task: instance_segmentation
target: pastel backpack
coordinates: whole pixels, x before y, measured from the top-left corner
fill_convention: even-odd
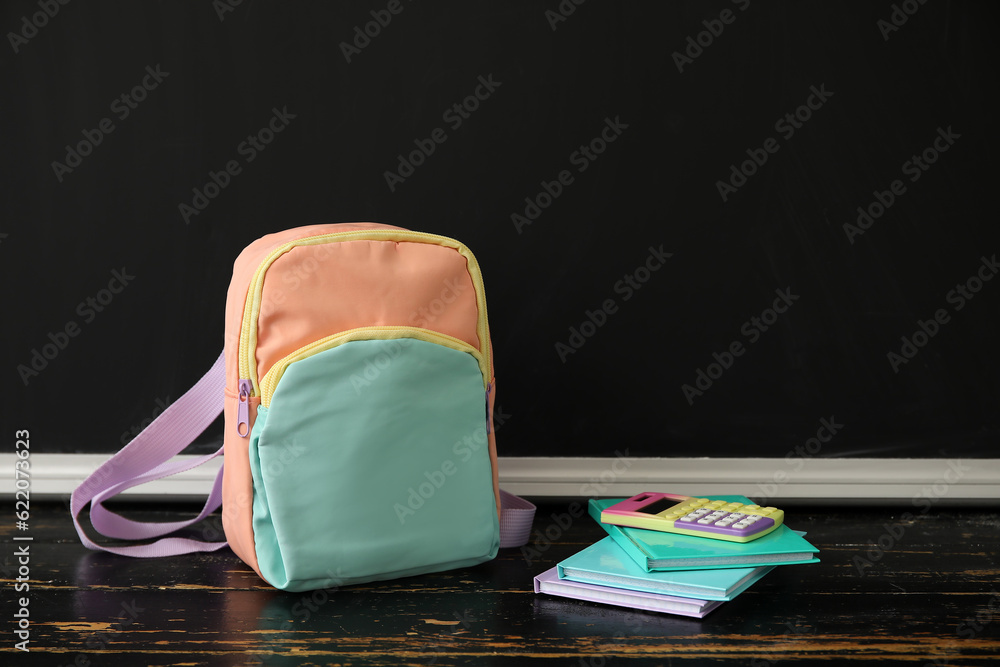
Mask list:
[[[70,509],[81,540],[87,547],[132,556],[162,556],[219,549],[227,545],[268,583],[282,590],[302,591],[408,576],[474,565],[494,558],[499,547],[526,544],[535,508],[529,502],[499,490],[493,413],[495,382],[484,287],[478,263],[468,248],[453,239],[374,223],[344,223],[300,227],[266,236],[250,244],[237,258],[227,299],[224,352],[203,378],[75,490]],[[191,520],[168,523],[139,523],[107,510],[102,503],[127,488],[199,465],[223,452],[225,461],[202,513]],[[224,448],[206,457],[170,461],[223,412],[225,424]],[[221,505],[225,542],[166,535],[202,520]],[[77,517],[89,502],[93,528],[106,537],[128,540],[159,538],[149,543],[107,547],[89,540]]]

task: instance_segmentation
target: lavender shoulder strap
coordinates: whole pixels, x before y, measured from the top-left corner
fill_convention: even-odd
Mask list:
[[[185,538],[169,537],[144,545],[112,546],[99,545],[88,538],[79,522],[79,513],[91,502],[90,520],[97,532],[107,537],[129,540],[145,539],[162,536],[200,521],[221,505],[221,468],[203,510],[192,520],[163,523],[136,522],[105,509],[102,502],[129,488],[195,467],[221,454],[222,448],[211,455],[169,464],[170,459],[177,455],[200,435],[223,410],[225,378],[225,358],[221,353],[210,370],[190,389],[169,406],[127,445],[98,468],[75,489],[71,497],[70,509],[77,532],[83,544],[88,548],[137,557],[155,557],[216,550],[227,545],[226,541],[208,542]]]

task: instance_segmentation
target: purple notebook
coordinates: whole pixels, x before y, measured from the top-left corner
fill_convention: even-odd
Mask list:
[[[534,577],[534,588],[535,592],[581,600],[608,604],[631,608],[699,618],[703,617],[723,603],[722,601],[710,601],[610,587],[566,580],[558,578],[557,569],[554,567]]]

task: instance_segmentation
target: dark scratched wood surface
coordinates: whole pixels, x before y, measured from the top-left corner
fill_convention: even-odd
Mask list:
[[[561,505],[540,505],[535,527],[553,537],[551,544],[534,543],[532,552],[505,549],[495,561],[474,568],[383,583],[308,593],[281,593],[267,587],[229,551],[146,561],[90,552],[79,544],[64,504],[34,505],[31,512],[30,543],[30,592],[15,593],[17,575],[13,519],[0,528],[4,552],[4,665],[400,665],[529,664],[599,666],[737,663],[759,667],[777,664],[984,665],[1000,663],[1000,516],[993,509],[927,511],[790,508],[788,522],[821,549],[819,564],[779,567],[746,592],[700,620],[641,612],[533,594],[531,577],[605,535],[586,515],[564,529],[551,515],[567,510]],[[30,653],[14,651],[16,597],[30,598]],[[178,512],[155,512],[138,505],[127,515],[176,520]],[[212,520],[195,533],[214,530]]]

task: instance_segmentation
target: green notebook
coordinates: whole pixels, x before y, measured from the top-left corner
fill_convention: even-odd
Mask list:
[[[786,525],[761,538],[745,543],[740,543],[600,523],[601,512],[622,499],[590,499],[588,507],[589,513],[636,563],[646,571],[717,569],[810,563],[820,562],[814,555],[820,551]],[[705,496],[729,502],[752,503],[747,497],[733,495]]]
[[[557,564],[558,575],[561,579],[618,589],[641,591],[702,600],[727,601],[731,600],[774,568],[766,566],[709,570],[697,570],[670,572],[648,572],[633,561],[625,551],[619,547],[612,537],[607,537],[564,560]]]

